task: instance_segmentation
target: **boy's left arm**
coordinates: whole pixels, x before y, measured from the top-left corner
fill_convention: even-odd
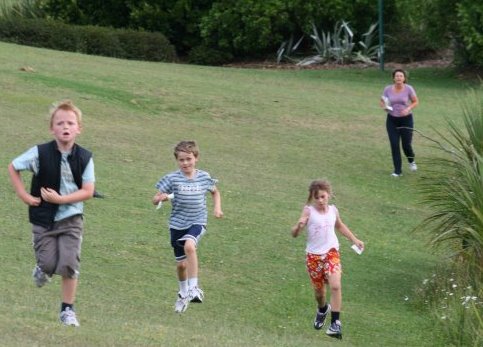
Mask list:
[[[355,236],[351,231],[342,221],[338,213],[337,212],[337,217],[335,225],[336,229],[352,242],[352,243],[357,245],[360,249],[364,249],[364,243]]]
[[[86,182],[88,183],[83,183],[80,189],[70,194],[66,195],[61,195],[57,193],[54,189],[46,188],[41,188],[41,195],[43,200],[52,203],[61,205],[62,204],[66,204],[79,202],[87,200],[93,197],[95,189],[94,182]]]
[[[221,196],[219,191],[217,187],[215,187],[213,191],[211,193],[213,199],[214,207],[214,216],[217,218],[221,218],[223,217],[223,213],[221,207]]]

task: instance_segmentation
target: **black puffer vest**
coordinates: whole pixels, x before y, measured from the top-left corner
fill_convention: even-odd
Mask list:
[[[31,190],[31,195],[37,197],[41,196],[40,191],[41,187],[49,188],[53,189],[59,193],[61,176],[61,152],[57,149],[57,145],[55,141],[51,141],[37,146],[39,154],[39,167],[38,174],[32,177]],[[82,174],[92,156],[91,152],[74,143],[70,156],[68,156],[68,160],[75,182],[79,189],[82,187]],[[30,223],[46,227],[50,227],[54,223],[54,219],[59,205],[46,202],[42,200],[40,206],[29,206],[29,217]]]

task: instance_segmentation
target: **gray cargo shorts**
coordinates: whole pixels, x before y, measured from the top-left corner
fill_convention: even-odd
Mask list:
[[[83,218],[80,214],[56,222],[49,228],[44,227],[37,225],[32,225],[33,239],[33,246],[37,263],[44,273],[50,276],[54,274],[69,278],[78,278],[80,267],[80,258],[83,229]]]

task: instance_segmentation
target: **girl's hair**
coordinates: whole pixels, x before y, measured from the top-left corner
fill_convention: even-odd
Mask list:
[[[53,123],[53,119],[55,115],[58,110],[71,111],[76,115],[76,117],[79,127],[83,126],[82,125],[82,113],[80,109],[74,105],[72,101],[70,100],[63,100],[53,104],[50,109],[50,126],[52,127]]]
[[[175,158],[178,158],[178,154],[179,152],[192,153],[196,159],[199,155],[199,150],[197,145],[195,141],[181,141],[175,146],[174,150],[174,154]]]
[[[321,190],[325,191],[331,195],[332,195],[332,190],[330,182],[324,179],[322,180],[316,180],[312,181],[309,187],[309,193],[307,201],[308,205],[312,200],[317,192]]]
[[[394,80],[396,73],[401,72],[404,76],[404,83],[406,83],[408,79],[408,75],[406,71],[402,69],[397,68],[399,69],[394,69],[392,72],[392,77]]]

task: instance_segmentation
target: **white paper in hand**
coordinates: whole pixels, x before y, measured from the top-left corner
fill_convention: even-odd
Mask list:
[[[388,98],[385,96],[383,96],[381,97],[384,103],[386,111],[387,110],[392,111],[393,109]]]
[[[359,248],[356,244],[353,244],[351,247],[356,253],[360,255],[361,253],[362,255],[363,249]]]
[[[167,196],[168,200],[172,200],[174,197],[174,193],[172,193]],[[158,205],[157,205],[156,209],[160,209],[162,206],[162,201],[159,201]]]

